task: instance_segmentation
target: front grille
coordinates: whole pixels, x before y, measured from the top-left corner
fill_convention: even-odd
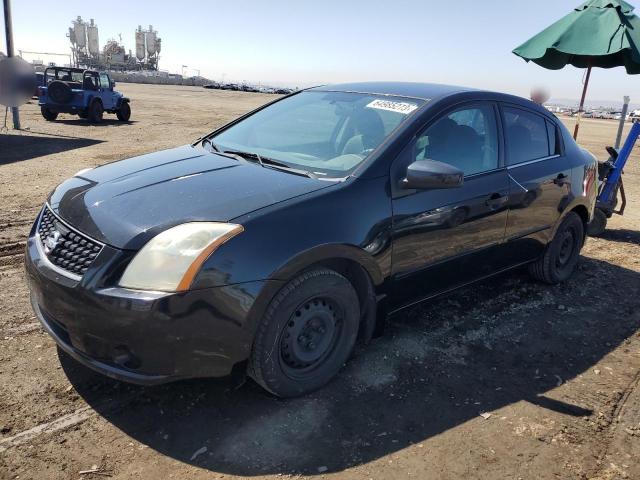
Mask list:
[[[53,214],[49,207],[45,205],[38,227],[38,232],[43,250],[49,261],[58,267],[74,275],[82,276],[88,269],[100,252],[103,245],[74,230]]]

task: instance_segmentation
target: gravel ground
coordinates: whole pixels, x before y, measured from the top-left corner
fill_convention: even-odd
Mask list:
[[[637,148],[624,177],[629,202],[626,216],[614,218],[604,238],[589,239],[576,275],[564,285],[551,287],[535,283],[521,270],[500,276],[417,307],[392,319],[385,336],[360,349],[335,381],[316,394],[290,401],[275,400],[249,381],[239,389],[226,380],[189,381],[153,388],[133,387],[101,377],[59,353],[51,339],[41,331],[30,308],[22,268],[25,237],[47,194],[56,184],[81,169],[151,151],[178,146],[275,97],[257,94],[212,91],[191,87],[119,84],[118,88],[132,98],[132,121],[126,124],[110,120],[96,127],[64,114],[56,123],[45,122],[35,104],[22,109],[23,132],[0,133],[0,426],[0,478],[40,479],[159,478],[299,478],[372,479],[421,478],[599,479],[640,478],[640,157]],[[615,134],[615,121],[585,120],[581,129],[581,142],[602,159]]]

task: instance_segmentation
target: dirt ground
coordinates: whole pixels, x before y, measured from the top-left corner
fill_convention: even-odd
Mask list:
[[[22,267],[25,237],[48,192],[58,183],[83,168],[186,143],[271,98],[267,95],[213,91],[192,87],[121,84],[117,87],[132,98],[132,122],[123,125],[112,119],[96,127],[64,114],[55,124],[44,121],[33,103],[22,109],[23,132],[0,133],[0,433],[0,478],[41,479],[165,479],[237,478],[424,479],[640,479],[640,155],[637,148],[624,177],[629,203],[625,217],[614,217],[604,238],[589,239],[576,275],[564,285],[550,287],[533,282],[524,271],[511,272],[422,305],[392,319],[385,336],[358,351],[336,380],[318,393],[285,402],[267,395],[250,381],[238,389],[227,380],[192,381],[151,388],[134,387],[106,379],[58,353],[53,341],[40,329],[30,307]],[[581,130],[581,142],[601,159],[615,135],[615,121],[585,120]]]

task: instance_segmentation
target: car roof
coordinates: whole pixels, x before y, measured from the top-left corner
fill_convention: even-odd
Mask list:
[[[355,83],[331,84],[310,88],[309,91],[331,91],[386,95],[420,99],[426,101],[441,99],[456,95],[470,99],[470,95],[482,99],[505,102],[525,107],[551,118],[557,118],[552,113],[542,106],[522,97],[504,93],[485,90],[481,90],[468,87],[430,83],[398,82],[361,82]]]
[[[45,72],[47,70],[53,70],[57,71],[61,70],[68,71],[74,73],[82,73],[86,72],[93,73],[101,73],[96,70],[92,69],[86,69],[74,67],[58,66],[50,66],[45,68]]]
[[[352,92],[386,95],[408,97],[426,100],[431,100],[435,98],[468,91],[475,91],[471,88],[458,86],[429,83],[405,82],[359,82],[357,83],[329,84],[308,89],[314,91],[329,91]]]

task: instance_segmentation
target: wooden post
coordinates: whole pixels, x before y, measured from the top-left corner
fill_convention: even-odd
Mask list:
[[[581,116],[582,116],[585,99],[591,72],[592,67],[591,64],[591,59],[589,59],[588,64],[587,72],[581,99],[577,117],[577,119],[574,131],[574,140],[577,140],[578,133],[579,129]]]

